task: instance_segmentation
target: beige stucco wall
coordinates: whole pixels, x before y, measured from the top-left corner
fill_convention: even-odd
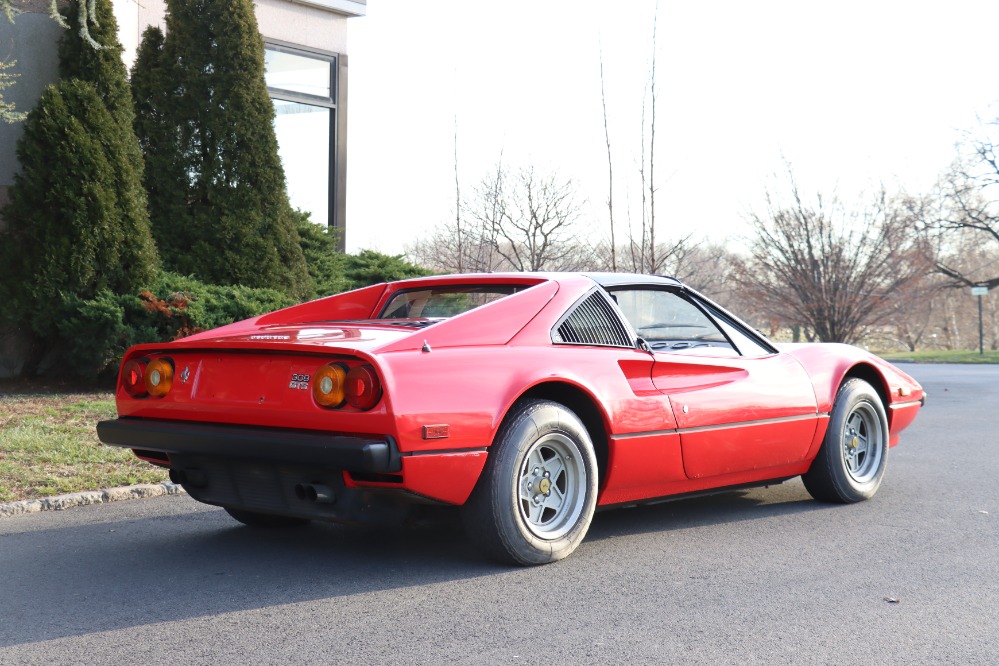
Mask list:
[[[0,13],[0,59],[7,61],[17,61],[17,66],[10,71],[18,76],[13,85],[3,91],[3,101],[15,104],[18,111],[27,112],[33,108],[48,84],[56,80],[58,68],[56,44],[63,30],[47,16],[47,7],[44,13],[27,12],[17,16],[14,24],[10,24]],[[0,121],[0,191],[0,201],[4,201],[6,196],[5,188],[13,182],[14,173],[19,170],[15,155],[16,144],[23,132],[23,123],[6,124]]]
[[[261,34],[266,38],[337,53],[347,53],[347,16],[337,12],[288,0],[255,0],[256,15]],[[127,64],[134,62],[134,55],[142,33],[151,24],[165,29],[166,2],[162,0],[114,0],[115,12],[120,28],[120,37],[125,50],[124,57]]]
[[[338,53],[347,53],[347,17],[325,10],[281,0],[256,0],[255,4],[258,23],[261,33],[264,37]]]

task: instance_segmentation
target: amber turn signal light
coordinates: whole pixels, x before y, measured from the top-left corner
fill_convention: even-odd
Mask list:
[[[334,408],[342,406],[345,401],[345,386],[348,373],[344,366],[338,363],[331,363],[321,367],[314,375],[312,390],[316,403],[323,407]]]
[[[155,397],[162,397],[166,395],[172,387],[173,377],[173,366],[172,361],[168,358],[163,357],[152,360],[146,367],[144,380],[145,388],[149,395]]]

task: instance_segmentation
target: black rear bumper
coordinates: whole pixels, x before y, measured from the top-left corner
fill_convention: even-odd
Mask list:
[[[122,418],[115,420],[98,422],[97,427],[98,438],[105,444],[127,448],[165,453],[169,455],[193,455],[224,459],[250,460],[283,464],[318,466],[355,472],[380,474],[401,472],[401,460],[397,446],[391,437],[374,438],[334,435],[320,432],[285,429],[132,418]]]

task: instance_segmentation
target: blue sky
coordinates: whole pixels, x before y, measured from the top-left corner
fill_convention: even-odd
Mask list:
[[[766,187],[779,189],[784,160],[790,161],[805,192],[837,190],[846,200],[883,182],[891,190],[926,191],[954,156],[954,143],[981,118],[999,117],[999,81],[994,74],[994,31],[999,22],[999,2],[969,2],[666,2],[658,3],[656,61],[658,86],[656,168],[658,235],[675,236],[692,231],[711,240],[739,237],[748,210],[760,207]],[[652,53],[653,1],[521,0],[439,0],[433,3],[370,0],[367,16],[349,22],[348,251],[370,248],[396,254],[431,227],[453,217],[456,123],[459,174],[467,193],[500,157],[511,166],[533,164],[577,181],[595,239],[606,232],[607,162],[600,102],[599,62],[602,48],[615,175],[615,204],[619,237],[625,233],[626,200],[637,221],[641,111]]]

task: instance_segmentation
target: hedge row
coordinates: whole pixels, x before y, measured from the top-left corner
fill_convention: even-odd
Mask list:
[[[85,378],[96,379],[113,373],[125,350],[134,344],[171,340],[292,305],[297,301],[275,289],[211,285],[185,276],[163,271],[151,288],[137,294],[117,295],[105,289],[92,299],[83,299],[73,295],[63,296],[58,328],[65,346],[60,350],[58,363],[71,373]]]

